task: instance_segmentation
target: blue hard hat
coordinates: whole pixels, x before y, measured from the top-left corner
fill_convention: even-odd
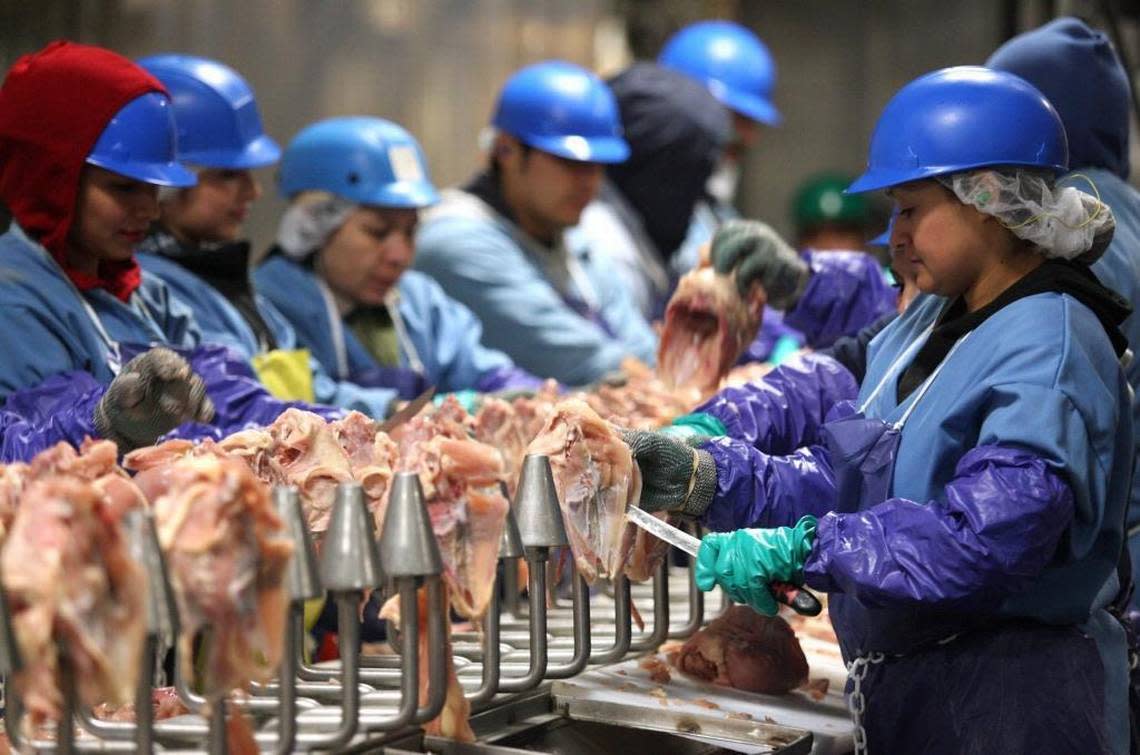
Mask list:
[[[500,94],[492,121],[493,126],[526,144],[547,153],[577,161],[601,163],[620,163],[628,158],[631,149],[623,137],[619,111],[613,94],[600,78],[579,66],[563,61],[546,61],[522,68],[506,82]]]
[[[411,134],[395,123],[375,117],[353,116],[325,119],[302,129],[286,147],[278,173],[278,189],[283,196],[290,197],[304,191],[321,190],[362,205],[399,208],[421,208],[439,201],[438,192],[432,183],[421,147]]]
[[[729,21],[711,20],[692,24],[679,31],[668,40],[658,58],[658,63],[696,79],[707,87],[713,95],[727,107],[753,120],[773,126],[781,122],[781,116],[771,100],[776,78],[776,66],[768,49],[754,33],[740,25]]]
[[[120,109],[107,124],[86,159],[88,163],[143,182],[163,186],[186,187],[197,183],[196,175],[177,161],[176,130],[170,101],[166,95],[153,91],[136,97]]]
[[[249,169],[267,166],[277,162],[281,154],[279,146],[264,133],[254,94],[247,82],[234,70],[218,62],[190,55],[164,54],[141,59],[138,63],[162,82],[170,93],[178,132],[179,159],[194,165],[224,169]]]
[[[1068,169],[1068,148],[1065,130],[1059,115],[1041,92],[1018,76],[975,66],[945,68],[925,75],[907,84],[887,103],[872,136],[866,171],[849,186],[847,192],[862,192],[892,187],[903,183],[988,166],[1014,166],[1038,168],[1060,174]]]

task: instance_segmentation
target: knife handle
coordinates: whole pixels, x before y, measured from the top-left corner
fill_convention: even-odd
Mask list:
[[[822,605],[816,596],[807,589],[785,582],[772,582],[769,586],[772,593],[777,601],[792,608],[796,613],[806,616],[818,616],[822,611]]]

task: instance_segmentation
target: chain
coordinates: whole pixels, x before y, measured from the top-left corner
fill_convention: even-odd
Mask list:
[[[856,755],[861,755],[867,752],[866,733],[862,721],[866,703],[862,688],[862,684],[869,666],[883,662],[887,656],[880,652],[874,652],[867,655],[857,657],[847,664],[848,677],[852,683],[852,691],[848,698],[848,706],[852,719],[854,727],[853,735]]]

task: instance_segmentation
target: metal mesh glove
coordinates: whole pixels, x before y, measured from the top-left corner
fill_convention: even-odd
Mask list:
[[[742,296],[747,296],[753,283],[758,281],[766,293],[768,303],[774,308],[785,311],[793,307],[805,288],[810,274],[810,268],[792,247],[788,245],[776,231],[766,224],[749,220],[730,220],[720,227],[711,241],[711,260],[717,273],[729,276],[735,270],[736,284]]]
[[[214,415],[214,407],[207,395],[205,385],[186,360],[168,348],[152,348],[129,361],[107,389],[94,412],[94,425],[102,436],[116,442],[121,453],[152,444],[162,435],[187,421],[210,422]]]
[[[712,456],[708,452],[694,448],[686,442],[661,432],[622,430],[622,435],[641,471],[643,482],[639,507],[649,512],[669,511],[696,517],[702,515],[710,504],[716,489],[716,467]]]
[[[816,517],[804,515],[794,527],[737,530],[723,533],[712,533],[703,537],[698,555],[695,576],[697,586],[703,591],[708,591],[719,585],[734,602],[748,605],[761,614],[774,616],[779,608],[769,586],[772,582],[786,582],[798,585],[803,583],[803,566],[811,551],[815,539]]]

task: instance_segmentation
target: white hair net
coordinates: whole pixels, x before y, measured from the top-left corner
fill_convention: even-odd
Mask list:
[[[308,192],[297,197],[285,212],[279,224],[276,241],[281,250],[289,257],[298,260],[303,259],[321,248],[331,236],[344,222],[357,205],[351,201],[323,192]]]
[[[1051,175],[1035,171],[1012,168],[975,170],[938,177],[938,181],[952,191],[961,202],[997,219],[1016,236],[1035,245],[1045,256],[1079,261],[1091,265],[1101,256],[1111,240],[1115,229],[1115,221],[1110,208],[1096,197],[1069,186],[1057,186]]]

